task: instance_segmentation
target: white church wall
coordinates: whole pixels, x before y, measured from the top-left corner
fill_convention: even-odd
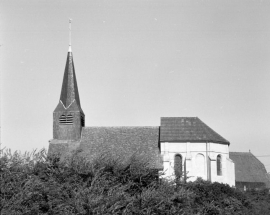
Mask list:
[[[188,143],[190,142],[182,143],[175,143],[161,142],[161,153],[164,159],[164,165],[165,177],[174,179],[174,158],[176,154],[180,154],[182,157],[183,171],[186,170],[187,176],[187,181],[195,181],[199,176],[205,180],[210,180],[214,182],[226,183],[234,187],[235,180],[234,182],[234,166],[233,162],[229,158],[228,149],[228,145],[223,144],[211,143]],[[217,175],[217,156],[221,154],[221,175]],[[209,159],[209,161],[206,160]]]
[[[227,183],[231,186],[235,186],[235,164],[233,162],[230,158],[227,158],[226,160],[228,168],[227,169]]]

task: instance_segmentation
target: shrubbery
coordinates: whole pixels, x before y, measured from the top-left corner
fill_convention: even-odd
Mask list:
[[[157,172],[147,168],[147,163],[133,157],[128,163],[122,163],[121,160],[113,160],[103,156],[91,163],[78,156],[76,153],[64,162],[60,162],[57,156],[53,157],[47,157],[45,150],[38,152],[22,154],[16,152],[12,154],[10,151],[6,150],[0,159],[1,191],[0,213],[3,214],[270,214],[270,200],[269,193],[263,192],[255,192],[243,193],[226,185],[217,183],[212,183],[201,180],[192,183],[172,182],[158,179]]]

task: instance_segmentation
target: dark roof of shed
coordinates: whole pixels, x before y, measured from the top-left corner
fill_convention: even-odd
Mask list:
[[[82,149],[82,153],[91,160],[97,157],[101,154],[108,153],[114,157],[119,158],[126,160],[135,155],[143,156],[149,162],[150,166],[155,168],[162,169],[162,164],[161,159],[159,151],[159,127],[86,127],[82,129],[82,134],[81,141],[79,149]]]
[[[208,126],[199,119],[200,118],[194,117],[162,117],[161,120],[160,136],[160,140],[163,142],[211,142],[225,144],[231,144],[226,139],[221,136]]]
[[[231,160],[235,163],[235,178],[236,182],[257,182],[269,183],[268,179],[267,178],[267,173],[265,167],[252,153],[248,152],[229,152],[229,156]]]

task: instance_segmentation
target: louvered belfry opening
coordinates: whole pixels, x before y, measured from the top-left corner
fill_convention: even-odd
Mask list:
[[[59,119],[59,124],[68,125],[72,125],[73,123],[73,115],[71,114],[62,114]]]

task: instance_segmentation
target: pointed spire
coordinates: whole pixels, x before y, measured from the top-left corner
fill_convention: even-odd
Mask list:
[[[74,64],[73,59],[72,52],[68,52],[65,69],[62,86],[61,94],[60,99],[63,104],[66,108],[75,100],[80,107],[80,102],[78,89],[75,72]]]
[[[81,109],[80,105],[80,102],[78,89],[75,72],[74,64],[73,59],[73,55],[71,49],[71,35],[70,33],[69,47],[64,74],[63,80],[61,93],[60,98],[60,100],[65,107],[66,108],[70,106],[75,100],[77,104]],[[71,18],[69,21],[69,28],[71,31]]]

